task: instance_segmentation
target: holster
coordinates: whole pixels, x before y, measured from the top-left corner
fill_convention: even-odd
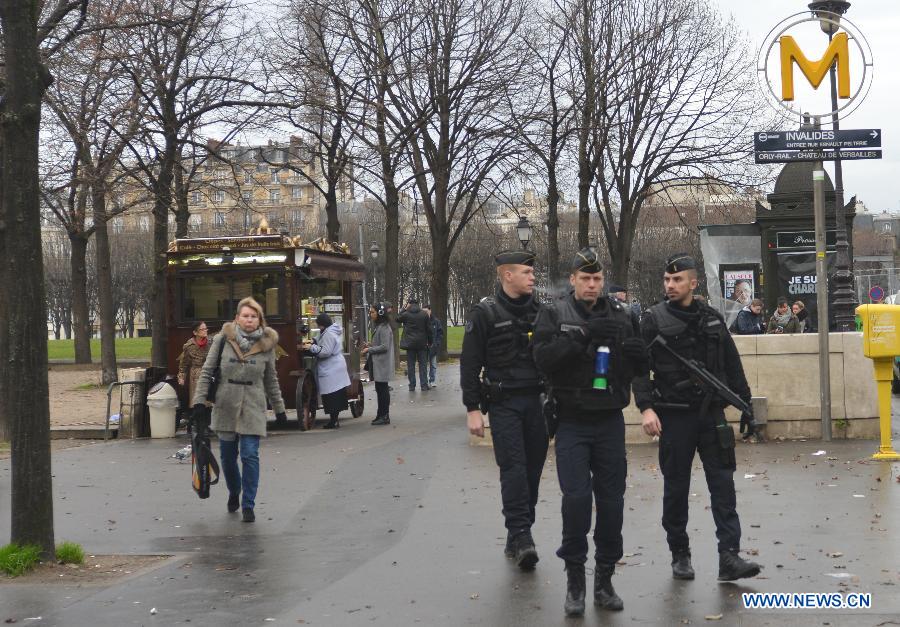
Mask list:
[[[552,439],[557,431],[559,424],[556,402],[550,389],[545,393],[540,394],[540,400],[542,409],[542,413],[546,424],[548,438]]]

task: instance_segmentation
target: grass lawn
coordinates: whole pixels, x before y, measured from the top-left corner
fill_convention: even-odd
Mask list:
[[[447,345],[448,351],[461,351],[465,326],[452,326],[447,328]]]
[[[151,338],[147,337],[140,338],[116,338],[116,358],[121,359],[145,359],[149,361],[151,349]],[[74,340],[48,340],[48,359],[74,359]],[[100,339],[91,339],[91,354],[93,362],[100,362]]]

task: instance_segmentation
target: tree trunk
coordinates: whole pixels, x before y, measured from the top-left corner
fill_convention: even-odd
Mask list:
[[[104,387],[117,380],[117,369],[115,343],[115,310],[112,291],[112,275],[105,203],[106,202],[105,189],[92,189],[95,235],[96,257],[96,268],[98,287],[100,322],[101,356],[101,382]]]
[[[558,209],[559,195],[555,167],[551,167],[549,174],[549,181],[547,193],[548,209],[547,207],[548,215],[547,223],[548,229],[548,275],[549,283],[548,287],[551,291],[555,292],[560,278],[559,273],[559,251],[558,236],[559,226]]]
[[[184,179],[184,172],[180,161],[175,165],[173,175],[174,185],[175,217],[176,233],[175,238],[184,238],[188,237],[189,222],[190,214],[188,202],[188,191]]]
[[[164,160],[157,179],[153,215],[153,269],[151,295],[151,326],[152,330],[151,361],[153,367],[167,367],[167,318],[166,295],[166,253],[168,246],[168,227],[167,222],[169,209],[171,205],[171,193],[172,173],[171,160],[167,169]]]
[[[3,312],[2,344],[5,386],[2,406],[8,415],[11,439],[11,543],[39,545],[47,558],[54,554],[54,541],[47,349],[47,312],[42,255],[38,158],[41,100],[50,78],[39,57],[36,19],[38,14],[35,1],[7,0],[0,4],[4,51],[4,91],[0,114],[0,145],[6,148],[2,152],[2,191],[0,224],[14,226],[3,230],[3,242],[0,246],[5,272],[0,290]]]
[[[446,331],[446,325],[448,305],[448,296],[449,284],[446,279],[450,274],[449,268],[451,252],[446,234],[443,237],[433,238],[432,274],[430,284],[430,296],[432,308],[432,314],[436,316]],[[447,350],[447,339],[448,335],[445,331],[438,355],[446,356]]]
[[[70,263],[72,278],[72,292],[75,360],[75,364],[90,364],[92,360],[90,343],[91,331],[87,291],[87,275],[86,256],[88,240],[83,234],[70,233],[71,251]]]
[[[326,221],[327,235],[328,242],[340,242],[340,224],[338,215],[336,187],[333,183],[329,182],[328,187],[325,193],[327,223]]]

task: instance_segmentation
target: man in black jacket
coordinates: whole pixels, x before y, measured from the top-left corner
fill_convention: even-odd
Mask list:
[[[543,385],[533,359],[531,343],[533,324],[539,306],[533,295],[534,275],[533,270],[534,254],[527,251],[506,251],[495,256],[499,285],[495,295],[484,299],[473,308],[466,324],[460,363],[460,377],[469,433],[484,438],[483,412],[489,413],[494,455],[500,470],[502,509],[507,530],[506,557],[513,558],[521,570],[532,570],[539,559],[530,530],[534,523],[539,484],[548,446],[548,438],[540,401]]]
[[[587,534],[591,529],[592,507],[596,501],[594,603],[607,610],[623,610],[623,603],[611,583],[616,563],[623,555],[622,529],[626,475],[625,429],[622,409],[630,403],[632,377],[647,370],[646,350],[629,308],[612,295],[603,295],[604,272],[593,248],[585,248],[577,253],[573,261],[570,282],[574,290],[556,302],[541,309],[535,324],[534,354],[536,363],[548,380],[559,423],[556,439],[557,470],[562,494],[562,543],[556,555],[565,561],[567,576],[566,615],[583,615],[585,606],[585,565],[588,549]]]
[[[662,522],[672,554],[672,572],[675,579],[694,579],[687,527],[691,472],[695,452],[699,452],[710,493],[711,509],[716,528],[719,556],[719,581],[729,581],[758,575],[760,566],[739,557],[741,531],[736,506],[736,498],[733,474],[736,468],[733,429],[725,422],[724,404],[694,383],[683,365],[653,341],[658,335],[663,337],[671,348],[683,357],[696,360],[749,404],[751,395],[733,338],[727,333],[722,315],[692,295],[697,286],[696,261],[685,253],[671,256],[665,267],[664,284],[667,300],[652,307],[645,313],[641,323],[642,337],[650,348],[650,367],[654,375],[637,378],[634,383],[635,399],[642,416],[642,428],[648,436],[659,436],[659,465],[664,478],[663,515]]]
[[[422,392],[429,390],[427,374],[428,352],[433,340],[429,316],[419,306],[418,300],[410,297],[405,308],[397,315],[397,322],[403,325],[403,333],[400,345],[401,349],[406,350],[407,358],[407,370],[410,392],[414,391],[416,386],[416,364],[418,364],[419,378]]]
[[[739,311],[731,328],[732,333],[739,335],[748,335],[763,334],[765,331],[765,324],[762,316],[763,302],[759,299],[753,299],[750,304]]]

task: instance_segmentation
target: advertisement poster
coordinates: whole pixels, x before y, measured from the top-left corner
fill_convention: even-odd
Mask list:
[[[723,270],[723,278],[722,282],[723,294],[725,300],[734,302],[738,304],[742,307],[750,304],[753,298],[755,291],[755,272],[753,268],[741,269]]]
[[[779,295],[787,298],[789,303],[801,300],[810,314],[807,320],[807,330],[813,330],[817,328],[816,281],[815,251],[792,253],[781,253],[777,255],[778,263],[778,269]],[[834,272],[835,256],[834,252],[828,252],[826,259],[826,268],[829,275]],[[771,315],[774,304],[767,304],[767,315]]]

